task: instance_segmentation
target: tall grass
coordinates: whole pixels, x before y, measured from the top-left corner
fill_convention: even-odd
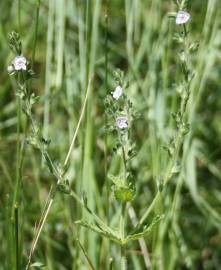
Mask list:
[[[191,55],[188,62],[195,75],[190,85],[190,95],[184,119],[190,124],[189,132],[182,139],[182,144],[176,158],[176,171],[160,194],[159,187],[166,176],[170,160],[164,148],[170,144],[176,132],[176,124],[171,115],[179,110],[180,98],[177,90],[183,75],[178,56],[181,47],[174,39],[174,33],[182,31],[167,14],[178,11],[174,1],[154,0],[146,1],[142,0],[108,1],[94,0],[76,1],[66,0],[28,1],[1,1],[0,10],[4,11],[0,19],[0,55],[2,70],[0,81],[0,196],[0,269],[25,269],[31,253],[30,264],[37,263],[35,269],[45,264],[45,269],[120,269],[120,250],[118,244],[74,223],[82,218],[90,223],[95,219],[88,212],[81,198],[87,196],[87,207],[112,228],[118,227],[120,212],[119,204],[114,198],[108,174],[117,175],[122,165],[121,158],[112,151],[116,141],[114,134],[106,135],[104,130],[108,120],[105,116],[104,97],[116,87],[113,72],[118,68],[123,69],[129,82],[126,92],[141,117],[133,123],[132,139],[137,145],[138,154],[131,162],[136,188],[136,198],[123,210],[128,216],[125,229],[130,232],[139,221],[149,224],[156,215],[164,213],[164,218],[154,227],[150,234],[128,244],[123,252],[126,258],[127,269],[219,269],[221,265],[220,226],[221,222],[220,195],[220,87],[221,5],[219,0],[188,1],[187,9],[192,18],[188,26],[188,42],[198,41],[199,45],[197,52]],[[8,45],[8,33],[15,29],[21,36],[23,54],[31,61],[30,65],[36,73],[27,87],[41,97],[34,107],[33,115],[41,130],[45,140],[52,140],[47,150],[54,165],[65,164],[65,177],[69,182],[72,192],[70,196],[58,191],[50,204],[51,189],[55,187],[58,179],[50,173],[43,155],[28,144],[26,139],[30,134],[30,125],[22,111],[20,100],[16,93],[17,87],[16,78],[7,74],[6,69],[13,57]],[[33,253],[33,243],[38,231],[39,233]]]

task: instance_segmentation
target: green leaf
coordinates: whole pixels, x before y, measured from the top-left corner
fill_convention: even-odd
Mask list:
[[[117,243],[121,243],[121,239],[118,236],[117,230],[115,233],[108,231],[102,227],[101,227],[100,223],[99,226],[95,224],[86,222],[87,221],[80,220],[78,221],[76,221],[75,224],[78,224],[95,232]],[[114,230],[110,228],[112,232]]]
[[[46,266],[46,265],[40,262],[36,262],[30,265],[32,266],[29,267],[42,268]]]
[[[159,221],[163,219],[164,217],[164,215],[159,215],[155,217],[153,218],[155,219],[153,219],[151,224],[149,225],[147,225],[140,229],[135,233],[131,234],[126,237],[124,241],[126,245],[127,242],[136,240],[151,232],[151,231],[156,224],[160,222]]]

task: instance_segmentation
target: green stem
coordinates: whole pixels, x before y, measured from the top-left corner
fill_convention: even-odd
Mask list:
[[[19,95],[16,95],[16,106],[17,122],[16,149],[16,173],[15,190],[13,195],[13,199],[11,217],[13,221],[14,219],[14,211],[16,204],[18,207],[19,203],[19,194],[21,182],[22,174],[22,156],[21,158],[22,153],[21,134],[21,110],[22,112],[21,104],[21,100]],[[21,74],[19,74],[18,77],[19,83],[21,80]]]
[[[136,228],[140,227],[144,222],[154,208],[157,203],[159,199],[161,194],[160,191],[158,191],[155,197],[150,205],[145,212],[140,220],[136,226]]]
[[[124,166],[124,171],[125,181],[126,181],[127,165],[126,154],[125,150],[124,145],[123,137],[120,131],[118,129],[118,138],[120,142],[121,146],[122,154],[122,158]],[[116,119],[115,117],[115,121],[116,123]]]
[[[88,84],[89,79],[90,63],[90,58],[91,40],[91,29],[90,25],[91,23],[91,19],[92,1],[88,0],[87,0],[86,7],[86,38],[85,36],[86,42],[86,87]]]
[[[21,0],[18,0],[18,30],[21,35]]]
[[[124,166],[124,170],[125,180],[126,181],[127,166],[126,156],[124,147],[122,144],[122,154]]]
[[[20,164],[21,146],[21,139],[20,141],[21,133],[21,101],[19,96],[17,96],[17,132],[17,136],[16,153],[16,182],[15,189],[14,202],[13,208],[16,202],[17,204],[19,190],[20,184]]]
[[[125,218],[126,210],[126,202],[122,202],[121,205],[120,227],[120,234],[122,242],[124,241],[125,235],[125,226],[126,222]],[[125,150],[123,144],[123,142],[121,134],[119,134],[120,138],[122,151],[122,155],[124,166],[124,170],[125,180],[123,181],[126,181],[127,167],[126,157]],[[125,246],[123,243],[121,246],[121,270],[126,270],[126,259],[125,250]]]
[[[174,154],[173,155],[168,165],[164,179],[163,186],[165,187],[169,181],[171,177],[171,172],[175,163],[178,158],[179,154],[182,144],[182,138],[179,130],[176,137]],[[156,195],[151,204],[147,209],[136,226],[136,228],[140,227],[144,222],[154,208],[160,198],[161,192],[158,190]]]
[[[121,205],[121,211],[120,222],[119,227],[120,235],[122,240],[124,239],[125,231],[125,227],[124,229],[125,225],[125,203],[124,201]]]
[[[39,238],[44,225],[50,210],[54,199],[54,195],[52,198],[50,198],[48,205],[45,212],[43,216],[40,220],[42,220],[43,221],[39,222],[38,228],[36,234],[36,235],[33,242],[29,255],[28,262],[25,269],[28,270],[30,266],[32,258],[34,252]],[[55,193],[54,194],[55,196]]]
[[[108,82],[108,0],[106,0],[106,6],[105,23],[105,90],[107,90]]]
[[[186,38],[188,33],[187,30],[186,26],[187,25],[183,24],[184,36]]]
[[[107,219],[108,221],[109,217],[109,208],[110,210],[109,203],[109,198],[110,192],[109,194],[110,189],[107,174],[107,134],[105,131],[104,138],[104,173],[106,197],[106,206],[108,210]],[[108,0],[106,0],[105,5],[106,5],[105,24],[105,83],[104,88],[105,86],[105,91],[107,91],[108,85]],[[107,116],[105,112],[104,115],[104,124],[106,128],[107,122]],[[104,109],[105,111],[105,108]]]
[[[40,0],[37,0],[36,15],[35,30],[34,35],[33,48],[32,53],[31,68],[33,69],[34,62],[35,58],[36,47],[37,41],[38,28],[39,20],[40,2]]]
[[[125,237],[125,217],[126,203],[124,202],[122,202],[121,207],[121,212],[119,228],[121,240],[123,241]],[[123,243],[121,246],[121,270],[126,270],[126,259],[125,250],[125,246]]]
[[[175,145],[175,147],[173,155],[170,160],[168,165],[166,171],[163,184],[165,186],[169,181],[170,180],[173,167],[179,156],[183,141],[183,136],[181,128],[179,127],[176,134]],[[158,191],[155,197],[150,206],[149,206],[140,220],[137,225],[136,228],[142,225],[150,213],[154,208],[160,197],[160,191]],[[186,85],[185,90],[188,94],[187,96],[182,98],[179,111],[181,116],[181,123],[184,121],[186,110],[188,99],[189,91],[190,90],[186,88],[190,85]],[[186,40],[188,33],[185,24],[183,25],[184,37],[184,51],[186,55],[187,53],[186,46],[187,48]],[[186,75],[187,70],[186,63],[185,66],[183,70],[185,83],[189,84],[187,74]]]
[[[127,268],[127,263],[125,251],[125,245],[121,245],[121,259],[120,263],[121,267],[120,269],[122,270],[126,270]]]
[[[15,222],[14,226],[15,230],[15,243],[16,249],[15,253],[16,259],[16,270],[20,270],[20,266],[19,253],[19,228],[18,213],[18,206],[15,206],[14,210]]]

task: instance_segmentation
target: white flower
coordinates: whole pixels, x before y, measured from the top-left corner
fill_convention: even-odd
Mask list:
[[[118,100],[123,93],[123,88],[119,85],[115,88],[114,92],[111,93],[114,99]]]
[[[117,117],[116,122],[116,124],[119,129],[123,129],[128,127],[128,121],[127,117],[123,116],[119,116],[121,117]]]
[[[14,69],[13,65],[9,65],[7,68],[7,70],[9,74],[13,74],[14,73]]]
[[[176,24],[178,24],[178,25],[187,23],[190,19],[191,18],[190,14],[184,11],[179,11],[176,16]]]
[[[25,57],[21,55],[20,56],[16,56],[12,62],[13,65],[15,70],[26,70],[27,68],[27,61]]]

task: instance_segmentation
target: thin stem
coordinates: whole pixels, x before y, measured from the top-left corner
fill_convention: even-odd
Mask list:
[[[121,240],[123,241],[125,237],[125,218],[126,208],[126,204],[127,203],[123,202],[121,204],[121,212],[119,228]],[[126,268],[126,260],[125,249],[125,245],[121,245],[121,270],[126,270],[127,266]]]
[[[21,157],[21,119],[21,101],[19,96],[17,94],[17,106],[16,104],[17,112],[17,132],[16,155],[16,179],[14,195],[13,199],[13,203],[12,208],[13,208],[12,213],[12,220],[13,218],[14,208],[17,203],[18,205],[18,200],[21,178],[21,172],[20,168],[21,164],[20,165]]]
[[[105,90],[107,90],[108,82],[108,0],[106,0],[106,6],[105,23]]]
[[[126,154],[124,146],[124,144],[122,136],[121,131],[118,130],[118,136],[121,146],[122,154],[122,158],[124,166],[124,172],[125,180],[126,182],[127,167],[127,163]],[[115,121],[116,123],[116,118]]]
[[[126,156],[124,147],[122,144],[122,155],[123,159],[124,167],[125,181],[126,180],[127,166]]]
[[[121,270],[126,270],[127,268],[127,263],[125,251],[125,245],[121,245],[121,259],[120,264],[121,266]]]
[[[18,0],[18,28],[20,35],[21,33],[21,0]]]
[[[51,78],[52,59],[53,51],[53,43],[54,21],[54,16],[55,10],[54,12],[55,7],[54,0],[49,0],[49,6],[48,21],[47,26],[48,24],[47,33],[47,41],[46,56],[46,60],[45,81],[44,94],[45,98],[44,105],[43,126],[43,134],[44,138],[48,139],[49,128],[50,108],[50,100]]]
[[[176,136],[175,147],[173,155],[168,165],[164,179],[163,184],[164,188],[166,186],[169,181],[170,180],[173,167],[179,155],[180,150],[182,145],[182,141],[181,130],[179,129]],[[158,190],[156,195],[151,204],[147,209],[141,218],[136,227],[136,228],[142,225],[151,212],[153,210],[159,199],[161,194],[162,193]]]
[[[158,191],[149,207],[147,209],[139,221],[136,226],[136,228],[139,228],[144,222],[154,208],[157,203],[159,199],[161,194],[160,191]]]
[[[90,56],[91,42],[90,37],[91,39],[91,26],[90,28],[91,20],[91,15],[92,5],[91,0],[87,0],[86,5],[86,35],[85,40],[86,38],[86,84],[87,86],[89,77],[90,63]]]
[[[65,159],[64,165],[65,167],[68,163],[68,161],[69,159],[74,146],[75,141],[80,127],[80,125],[82,121],[84,114],[89,94],[91,85],[91,82],[92,78],[91,78],[88,85],[85,98],[83,104],[81,111],[81,112],[77,126],[73,137],[69,148],[68,153]]]
[[[164,187],[168,183],[171,178],[172,172],[172,170],[179,156],[180,151],[183,143],[183,138],[184,136],[182,132],[182,128],[180,125],[177,130],[174,145],[175,145],[173,154],[170,160],[166,170],[163,183]],[[182,98],[179,111],[181,119],[180,120],[181,124],[183,123],[185,116],[187,105],[187,104],[189,97],[189,86],[187,68],[186,63],[184,63],[183,70],[184,80],[186,85],[184,91],[186,92],[186,96],[182,97]],[[150,206],[149,206],[140,220],[137,225],[136,228],[142,225],[150,213],[154,208],[160,197],[160,191],[158,191],[155,197]],[[186,41],[188,33],[185,24],[183,24],[184,38],[184,47],[183,49],[185,54],[187,54],[186,46],[187,47]]]
[[[49,204],[45,213],[41,224],[38,231],[37,230],[37,234],[32,246],[29,256],[27,265],[25,269],[28,270],[30,266],[32,257],[34,252],[39,238],[44,225],[47,217],[48,215],[53,202],[53,198],[52,198],[49,203]]]
[[[184,36],[186,38],[188,33],[187,30],[186,26],[187,25],[183,24]]]
[[[80,247],[83,252],[86,259],[91,269],[91,270],[95,270],[95,267],[94,267],[92,262],[87,253],[83,246],[80,242],[78,238],[77,241]]]
[[[126,202],[121,202],[121,211],[120,222],[119,229],[122,242],[124,241],[125,235],[126,216]],[[122,153],[122,157],[124,165],[124,170],[125,180],[123,181],[126,181],[127,167],[126,155],[123,143],[122,135],[118,132],[121,144]],[[126,270],[126,259],[125,250],[125,246],[123,243],[121,246],[121,270]]]
[[[104,88],[105,86],[105,91],[107,91],[108,85],[108,0],[106,0],[105,3],[106,8],[105,17],[105,83]],[[105,131],[104,136],[104,174],[106,193],[106,206],[108,210],[107,219],[108,220],[109,218],[109,189],[110,191],[109,184],[107,174],[107,134]],[[105,112],[104,114],[104,126],[108,125],[107,124],[107,116]],[[105,108],[104,109],[105,111]]]
[[[17,204],[14,209],[15,223],[14,222],[15,234],[15,239],[16,253],[15,251],[16,255],[16,270],[20,270],[20,266],[19,253],[20,253],[19,250],[19,226],[18,213],[18,209]]]
[[[119,227],[120,235],[122,240],[124,239],[125,231],[125,205],[124,201],[121,205],[121,211],[120,222]]]
[[[144,262],[147,270],[150,269],[152,269],[150,258],[150,257],[145,241],[146,240],[142,237],[138,239],[139,244],[142,251]],[[137,217],[134,209],[130,203],[129,203],[127,207],[128,213],[130,218],[133,225],[134,226],[136,226],[137,222]]]
[[[73,190],[70,192],[70,196],[74,198],[84,209],[86,209],[89,214],[95,219],[95,221],[102,225],[104,227],[105,227],[106,230],[113,234],[114,234],[114,231],[99,218],[100,217],[96,215],[92,210],[87,208],[82,201],[74,191]]]
[[[39,18],[40,4],[40,0],[37,0],[36,14],[35,29],[34,36],[33,45],[32,54],[31,67],[33,70],[33,67],[35,59],[36,46],[37,42],[38,26],[39,22]]]

